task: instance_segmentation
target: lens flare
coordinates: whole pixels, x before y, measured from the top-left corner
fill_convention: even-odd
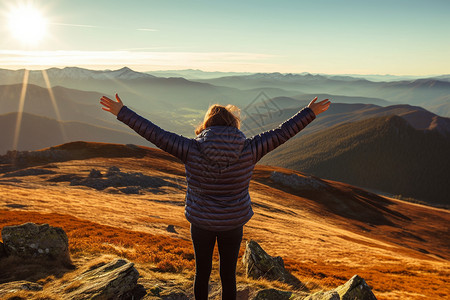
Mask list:
[[[23,78],[21,94],[19,100],[19,105],[17,117],[16,122],[14,138],[13,145],[13,150],[17,150],[18,145],[19,141],[21,125],[23,111],[25,100],[26,94],[29,75],[29,70],[25,70],[24,73],[24,78]]]
[[[46,70],[41,70],[48,92],[55,112],[60,129],[63,139],[64,143],[68,141],[68,138],[64,127],[62,123],[62,120],[60,114],[53,91],[51,87],[49,78],[47,73]]]
[[[46,33],[47,27],[47,22],[42,15],[37,9],[30,5],[23,5],[11,9],[11,10],[8,14],[8,23],[11,34],[22,43],[30,45],[35,44],[42,40]]]

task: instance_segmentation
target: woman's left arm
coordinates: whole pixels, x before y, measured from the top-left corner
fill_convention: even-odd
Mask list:
[[[140,116],[124,105],[118,95],[116,94],[116,101],[112,100],[105,96],[102,97],[100,103],[104,105],[103,110],[108,111],[117,116],[117,119],[123,122],[143,137],[161,149],[178,158],[184,163],[186,160],[188,152],[192,142],[192,139],[187,138],[177,134],[162,129],[150,121]]]

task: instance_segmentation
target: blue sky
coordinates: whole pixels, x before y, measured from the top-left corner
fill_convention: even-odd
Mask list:
[[[74,0],[20,1],[11,0],[0,3],[1,14],[0,31],[2,35],[0,55],[0,68],[40,68],[56,66],[80,66],[95,69],[114,69],[127,66],[140,71],[153,70],[194,68],[209,71],[288,72],[302,72],[340,74],[380,74],[415,75],[448,74],[450,69],[450,0],[335,1],[327,0],[305,1],[197,1],[145,0],[138,1]],[[9,13],[22,4],[34,7],[46,21],[46,33],[40,41],[30,45],[13,36],[7,22]]]

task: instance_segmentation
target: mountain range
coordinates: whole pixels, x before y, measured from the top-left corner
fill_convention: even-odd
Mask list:
[[[431,203],[445,204],[442,189],[436,187],[432,193],[424,192],[416,187],[410,189],[388,175],[389,171],[413,185],[419,185],[417,180],[409,180],[411,160],[398,159],[395,172],[390,170],[388,166],[380,163],[364,176],[357,169],[351,174],[345,174],[345,168],[334,168],[332,164],[348,163],[353,156],[360,167],[364,162],[356,157],[363,152],[359,146],[371,142],[365,149],[367,161],[380,161],[397,158],[406,153],[408,157],[428,157],[429,153],[444,153],[449,138],[450,124],[450,83],[447,75],[418,79],[374,82],[363,78],[322,74],[240,73],[203,72],[198,70],[186,70],[179,74],[147,73],[137,72],[125,67],[118,70],[96,71],[73,67],[54,68],[43,71],[8,70],[0,69],[0,121],[2,128],[0,154],[12,149],[22,92],[24,75],[28,73],[18,150],[33,150],[69,141],[84,140],[143,145],[151,145],[99,107],[99,98],[103,95],[111,96],[117,91],[126,105],[163,128],[190,137],[194,137],[193,129],[202,119],[206,109],[211,103],[236,104],[241,108],[242,130],[249,136],[274,128],[294,114],[316,96],[320,99],[329,98],[333,103],[328,111],[319,117],[284,147],[276,150],[263,159],[262,163],[288,167],[330,179],[339,180],[393,194],[399,194]],[[404,147],[397,146],[386,152],[375,153],[369,149],[386,149],[385,141],[393,139],[393,132],[398,132],[400,137],[404,137]],[[313,146],[303,147],[313,140],[315,145],[319,143],[316,136],[323,138],[321,145],[325,157],[318,156]],[[429,166],[435,166],[438,159],[444,167],[448,165],[448,155],[432,157]],[[432,167],[436,172],[430,172],[429,181],[441,182],[435,176],[446,179],[446,175],[440,175],[439,167]],[[346,139],[344,128],[355,132],[352,139]],[[158,78],[158,75],[184,75],[190,79],[179,77]],[[439,145],[437,151],[428,149],[429,145]],[[366,136],[369,131],[379,138],[375,139]],[[425,169],[430,168],[418,161],[418,165]],[[418,145],[414,140],[427,141]],[[378,134],[374,128],[384,128]],[[297,154],[296,149],[302,149],[302,155]],[[393,180],[399,184],[388,183]]]
[[[54,68],[46,70],[51,87],[60,86],[82,90],[111,94],[117,91],[143,110],[163,111],[183,107],[202,109],[215,102],[235,104],[244,107],[253,101],[263,89],[270,98],[306,94],[328,94],[336,96],[345,96],[376,98],[395,104],[408,104],[421,106],[441,116],[450,116],[450,83],[445,75],[439,77],[387,82],[375,82],[360,78],[340,76],[313,75],[308,73],[300,74],[260,73],[245,75],[226,76],[217,78],[189,80],[181,77],[174,77],[164,78],[132,70],[126,67],[118,70],[93,71],[74,67],[69,67],[61,69]],[[21,83],[24,76],[25,70],[10,70],[0,69],[0,82],[4,85]],[[29,83],[35,84],[45,87],[46,83],[41,71],[29,71]]]

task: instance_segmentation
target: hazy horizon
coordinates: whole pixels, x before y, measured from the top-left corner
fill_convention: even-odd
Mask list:
[[[96,71],[116,71],[124,68],[128,68],[134,71],[142,73],[153,72],[167,72],[192,71],[208,73],[246,73],[250,74],[263,73],[279,73],[284,75],[289,74],[293,74],[300,75],[304,74],[319,75],[344,76],[381,76],[404,77],[429,77],[450,75],[450,73],[420,74],[402,74],[380,73],[319,73],[306,71],[290,72],[273,71],[263,72],[239,71],[205,70],[200,68],[168,69],[150,69],[138,70],[128,66],[113,66],[101,68],[97,66],[81,66],[73,65],[71,66],[37,66],[31,67],[27,66],[9,67],[0,66],[0,69],[6,70],[17,71],[23,70],[36,71],[47,70],[53,68],[61,69],[68,68],[78,68]]]

